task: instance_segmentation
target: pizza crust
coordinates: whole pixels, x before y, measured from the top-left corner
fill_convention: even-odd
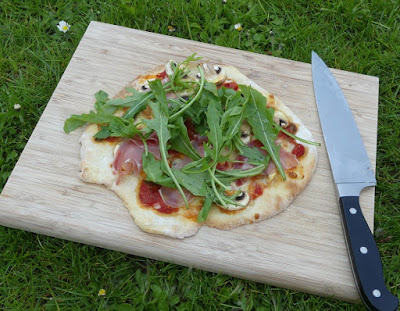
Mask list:
[[[153,209],[142,206],[138,199],[137,189],[139,181],[139,177],[132,175],[124,176],[117,186],[117,175],[113,173],[112,167],[114,151],[119,142],[97,141],[92,137],[98,130],[98,125],[88,125],[82,135],[81,140],[81,172],[80,176],[83,181],[93,183],[102,184],[116,193],[123,201],[138,227],[147,232],[181,239],[195,234],[202,225],[227,230],[242,225],[260,221],[272,217],[286,209],[297,195],[302,191],[309,182],[316,166],[317,158],[317,150],[315,146],[306,146],[306,155],[302,157],[300,164],[294,171],[298,170],[298,178],[294,179],[288,178],[285,182],[281,182],[281,177],[277,176],[264,190],[263,194],[252,202],[246,208],[232,212],[228,211],[221,211],[218,206],[213,205],[205,223],[199,225],[195,218],[186,218],[183,213],[162,214]],[[269,92],[263,89],[244,75],[237,69],[231,66],[219,65],[222,69],[221,74],[225,75],[227,80],[230,79],[238,84],[250,85],[264,95],[268,100],[268,105],[282,112],[298,125],[298,136],[308,140],[313,140],[312,135],[297,116],[277,98],[272,97]],[[165,70],[166,65],[162,65],[149,72],[136,78],[117,94],[114,98],[123,98],[131,94],[126,90],[127,86],[139,90],[149,77]]]
[[[99,131],[97,124],[90,124],[85,129],[81,137],[81,157],[80,168],[81,170],[80,177],[83,181],[91,183],[103,184],[109,187],[117,180],[117,176],[112,173],[111,165],[112,165],[114,157],[114,150],[117,143],[105,141],[97,142],[93,136]]]

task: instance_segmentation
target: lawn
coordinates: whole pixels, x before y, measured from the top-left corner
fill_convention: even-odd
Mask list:
[[[167,2],[122,0],[108,1],[3,0],[0,5],[0,192],[8,178],[88,25],[93,20],[265,54],[309,63],[312,49],[317,51],[330,67],[376,76],[380,78],[377,166],[377,181],[375,207],[375,236],[382,258],[386,283],[394,294],[400,296],[400,142],[400,7],[398,1],[307,1],[249,0],[205,1],[195,0],[187,1],[171,0]],[[0,227],[0,310],[95,310],[305,310],[364,310],[361,306],[202,271],[12,229]],[[72,27],[64,34],[55,27],[60,20],[66,20]],[[236,30],[234,25],[239,23],[243,30]]]

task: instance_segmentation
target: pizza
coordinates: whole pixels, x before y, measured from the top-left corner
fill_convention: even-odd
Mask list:
[[[193,235],[203,226],[226,230],[264,220],[284,211],[310,181],[317,163],[317,144],[301,120],[275,96],[259,86],[233,66],[203,61],[194,54],[180,63],[170,61],[136,78],[126,86],[112,99],[103,91],[96,92],[95,110],[79,115],[72,115],[65,121],[64,130],[68,133],[85,125],[81,140],[80,178],[86,182],[100,184],[115,192],[122,200],[138,227],[146,232],[177,238],[185,238]]]

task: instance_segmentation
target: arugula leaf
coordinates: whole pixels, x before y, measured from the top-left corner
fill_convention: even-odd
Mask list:
[[[249,99],[245,113],[245,118],[250,125],[255,136],[259,140],[260,140],[271,157],[284,180],[287,179],[280,160],[279,153],[280,146],[275,145],[275,141],[278,131],[273,126],[273,109],[268,109],[266,106],[266,98],[261,93],[250,87],[242,85],[239,85],[244,95]]]
[[[97,112],[103,112],[103,107],[107,101],[108,99],[108,94],[105,92],[101,90],[95,94],[96,101],[94,106]]]
[[[190,141],[187,130],[182,117],[180,117],[176,120],[175,124],[179,129],[179,135],[170,141],[171,145],[170,149],[175,150],[184,154],[194,160],[197,160],[201,158],[201,157],[198,153],[194,148]]]
[[[96,112],[100,113],[112,115],[118,108],[129,107],[135,106],[137,102],[141,100],[146,94],[140,92],[135,89],[131,88],[126,88],[125,90],[133,94],[129,95],[124,98],[118,98],[108,99],[108,94],[101,90],[95,94],[96,101],[95,106]]]
[[[209,178],[208,174],[206,172],[194,174],[186,174],[180,170],[175,169],[171,169],[180,185],[187,189],[189,191],[194,195],[199,196],[206,196],[207,194],[207,187],[204,181]]]
[[[245,177],[255,176],[260,174],[266,169],[267,165],[266,164],[262,164],[247,170],[241,170],[235,169],[228,171],[224,171],[216,170],[216,172],[219,173],[215,176],[218,178],[220,174],[221,175],[227,176],[232,178],[237,179]]]
[[[143,93],[143,96],[140,97],[133,101],[130,108],[126,111],[122,117],[126,119],[133,118],[137,115],[136,114],[140,112],[145,109],[148,101],[149,100],[154,98],[154,96],[152,92],[148,92],[150,93]]]
[[[212,163],[208,163],[210,162],[210,158],[208,157],[204,157],[189,163],[185,165],[182,169],[182,171],[188,174],[195,174],[206,171],[214,165]]]
[[[219,98],[218,90],[216,84],[211,82],[205,82],[204,86],[204,90],[208,91],[212,94],[217,98]]]
[[[78,115],[72,115],[65,121],[63,129],[67,133],[69,133],[75,130],[80,127],[84,126],[87,122],[86,120],[80,119]]]
[[[211,149],[211,155],[216,163],[218,158],[219,153],[223,146],[225,139],[222,134],[222,130],[220,126],[220,120],[221,118],[220,113],[216,107],[213,101],[209,103],[206,115],[207,115],[207,122],[209,127],[208,138],[213,145],[213,149]]]
[[[229,98],[233,96],[238,92],[230,88],[227,88],[223,86],[219,89],[218,90],[219,97],[222,99],[225,98]],[[224,100],[223,99],[223,104],[225,104]]]
[[[227,99],[225,103],[225,110],[228,110],[233,107],[240,106],[244,107],[244,103],[245,101],[243,97],[242,98],[242,93],[239,91],[234,91],[235,93],[234,95],[230,95]]]
[[[130,88],[129,91],[134,94],[123,99],[118,98],[114,99],[108,99],[108,94],[101,90],[95,94],[96,101],[95,106],[97,113],[91,111],[90,113],[78,115],[73,114],[64,122],[64,132],[69,133],[86,124],[86,123],[99,124],[103,124],[102,128],[95,136],[95,138],[102,139],[112,136],[129,138],[139,133],[134,124],[130,121],[124,121],[123,119],[113,115],[113,114],[118,108],[125,107],[131,107],[132,116],[145,108],[145,105],[141,107],[132,106],[143,101],[143,94]]]
[[[240,147],[242,151],[241,154],[246,157],[251,161],[257,162],[264,163],[268,164],[270,158],[269,156],[267,157],[263,155],[261,151],[257,148],[253,147],[252,148],[245,145]]]
[[[136,128],[136,126],[133,120],[126,120],[126,121],[122,119],[112,119],[109,126],[111,132],[111,136],[116,136],[121,137],[130,138],[141,132]],[[120,121],[123,120],[123,122]]]
[[[98,139],[104,139],[110,136],[118,137],[131,138],[136,135],[140,133],[133,121],[134,120],[126,120],[119,118],[115,117],[110,120],[109,125],[103,126],[102,126],[100,131],[95,134],[94,137]]]
[[[143,170],[146,175],[146,180],[149,181],[153,182],[157,184],[171,188],[176,188],[176,187],[173,181],[169,176],[165,175],[162,169],[161,168],[161,161],[156,160],[153,154],[149,152],[147,154],[143,152],[142,166],[143,164]]]
[[[197,53],[193,53],[193,54],[187,57],[182,63],[182,64],[186,64],[185,65],[190,63],[191,62],[196,61],[201,59],[203,57],[196,57]]]
[[[221,123],[221,128],[224,128],[227,123],[231,118],[236,116],[242,114],[244,108],[236,106],[229,109],[226,109],[224,113],[222,114]]]
[[[167,102],[166,93],[159,79],[155,79],[155,80],[149,82],[149,85],[153,92],[155,98],[158,102],[159,104],[155,106],[153,105],[152,109],[155,114],[155,116],[158,115],[168,115],[168,106]],[[158,111],[154,111],[154,109],[156,110]]]
[[[116,123],[120,123],[124,124],[123,121],[120,121],[121,119],[115,116],[101,113],[96,113],[92,111],[90,113],[86,114],[77,115],[73,114],[65,121],[64,126],[64,131],[67,133],[71,133],[69,132],[73,131],[87,123],[100,124],[108,124],[113,121]]]
[[[223,120],[226,112],[228,115],[228,121],[229,127],[226,129],[224,129],[227,141],[231,141],[234,136],[240,131],[240,128],[244,118],[243,115],[243,108],[238,106],[236,106],[231,108],[224,113],[223,118]],[[222,129],[224,126],[222,123],[221,125]]]
[[[108,126],[101,126],[101,128],[94,136],[94,138],[101,140],[108,138],[108,137],[112,136],[111,132]]]
[[[214,200],[214,196],[211,194],[207,194],[204,201],[203,206],[198,215],[197,220],[200,223],[205,221],[206,220],[213,202]]]
[[[109,99],[105,104],[106,107],[111,107],[109,108],[115,107],[119,108],[126,107],[130,107],[135,106],[137,102],[142,100],[143,97],[147,96],[147,94],[143,93],[131,88],[127,88],[126,91],[129,91],[133,95],[129,95],[124,98],[125,99],[119,98]]]

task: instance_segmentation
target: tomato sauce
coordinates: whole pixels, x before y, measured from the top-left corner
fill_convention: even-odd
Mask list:
[[[253,200],[262,195],[263,193],[263,188],[257,181],[256,183],[252,185],[251,189],[249,194],[251,199]]]
[[[168,205],[164,203],[158,190],[162,187],[156,184],[144,181],[142,181],[140,186],[139,193],[139,199],[141,202],[143,204],[151,207],[155,210],[161,213],[168,214],[170,214],[179,210],[179,208],[175,208]],[[158,205],[159,203],[160,208],[156,208],[157,203]]]
[[[156,75],[157,78],[161,79],[161,80],[166,78],[167,77],[169,76],[167,74],[165,69],[164,71]]]
[[[299,158],[304,155],[305,151],[305,147],[301,144],[296,143],[296,144],[293,150],[292,149],[292,154],[296,156],[298,158]]]
[[[240,88],[239,87],[237,83],[232,81],[231,82],[227,82],[222,85],[223,86],[227,88],[230,88],[236,91]]]
[[[236,186],[238,186],[238,187],[243,185],[244,184],[248,181],[248,177],[242,177],[244,178],[237,179],[235,182]]]
[[[220,170],[221,171],[227,171],[231,169],[232,168],[232,164],[233,163],[225,161],[227,162],[219,162],[216,167],[216,169]]]
[[[102,141],[104,141],[113,142],[118,139],[118,137],[110,136],[106,138]]]

